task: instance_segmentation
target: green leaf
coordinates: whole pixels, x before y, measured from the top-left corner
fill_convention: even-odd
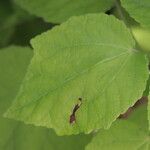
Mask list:
[[[146,27],[150,27],[150,12],[149,14],[150,8],[150,1],[148,0],[121,0],[122,4],[123,7],[128,11],[131,16],[132,17],[138,22],[142,25]]]
[[[38,18],[34,18],[34,19],[29,20],[22,23],[18,25],[17,25],[15,29],[16,29],[15,32],[11,38],[11,43],[14,44],[18,45],[25,46],[29,45],[30,43],[31,38],[35,37],[35,36],[52,28],[54,25],[49,23],[45,23],[42,19]]]
[[[137,26],[135,26],[131,28],[132,32],[133,35],[138,44],[143,51],[150,52],[150,41],[149,43],[150,39],[150,29],[144,28]]]
[[[24,76],[31,57],[32,55],[32,51],[28,48],[14,47],[10,47],[8,48],[2,49],[0,52],[0,72],[1,76],[0,81],[0,132],[0,149],[3,150],[42,150],[40,149],[47,150],[84,150],[85,145],[90,141],[91,137],[90,135],[88,136],[83,135],[73,136],[68,136],[58,137],[54,132],[54,131],[39,127],[35,127],[16,122],[2,117],[2,115],[5,110],[10,104],[12,100],[16,94],[21,83],[22,79]]]
[[[122,113],[135,103],[135,101],[141,97],[146,85],[148,74],[147,60],[144,54],[134,49],[135,44],[131,34],[123,23],[114,17],[103,14],[97,14],[70,18],[72,19],[35,38],[31,42],[35,52],[34,56],[28,70],[28,72],[16,99],[11,108],[7,111],[6,116],[12,118],[37,125],[44,126],[55,129],[58,135],[71,134],[76,134],[82,132],[88,133],[96,129],[110,127],[111,123]],[[82,98],[82,103],[80,107],[76,112],[76,123],[70,124],[69,120],[74,108],[78,103],[78,98]]]
[[[12,35],[14,34],[16,25],[23,22],[23,21],[28,20],[34,17],[29,15],[21,9],[16,6],[8,0],[4,0],[6,1],[0,1],[0,47],[3,47],[8,45],[8,43],[10,43]]]
[[[106,131],[102,130],[98,132],[96,136],[92,139],[91,143],[86,147],[86,150],[100,150],[98,149],[105,150],[149,150],[150,146],[150,142],[148,128],[147,113],[146,108],[147,107],[143,106],[142,107],[135,110],[134,114],[132,114],[131,118],[127,120],[119,120],[114,123],[110,129]]]
[[[11,35],[13,34],[14,30],[14,25],[16,21],[16,16],[14,16],[13,9],[11,5],[10,1],[6,0],[4,1],[0,1],[0,47],[3,46],[7,45],[5,44],[8,43],[9,40]]]
[[[70,17],[73,16],[80,15],[88,13],[103,12],[104,12],[109,9],[113,5],[114,1],[115,0],[85,0],[87,1],[79,0],[59,0],[59,2],[55,0],[15,0],[17,4],[18,4],[23,8],[30,12],[31,13],[43,18],[47,21],[51,22],[56,23],[62,22],[66,20]]]
[[[9,0],[4,0],[6,1],[0,1],[0,24],[2,24],[2,20],[3,21],[12,13],[12,9],[11,4]],[[7,9],[6,10],[6,8],[7,8]]]
[[[0,76],[1,74],[0,81],[0,104],[1,102],[0,109],[0,114],[3,114],[4,112],[10,104],[11,100],[15,97],[18,90],[20,86],[22,80],[27,70],[27,67],[32,56],[32,51],[28,48],[23,48],[12,46],[13,47],[4,48],[0,50]]]

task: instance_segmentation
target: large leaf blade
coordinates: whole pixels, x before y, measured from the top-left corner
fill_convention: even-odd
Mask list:
[[[61,0],[57,1],[53,0],[46,1],[48,0],[32,0],[32,2],[29,0],[16,0],[17,4],[18,4],[30,12],[40,17],[42,17],[47,21],[57,23],[62,22],[66,20],[70,17],[73,16],[80,15],[88,13],[104,12],[109,9],[110,9],[113,4],[114,0],[88,0],[84,1],[80,0]]]
[[[88,133],[95,129],[104,128],[108,128],[117,117],[121,113],[127,110],[130,106],[134,104],[137,99],[140,98],[145,88],[148,75],[147,60],[142,53],[134,49],[134,41],[130,33],[123,23],[113,17],[102,14],[100,15],[89,15],[78,17],[74,17],[67,22],[39,36],[32,40],[32,44],[35,50],[35,54],[33,58],[27,74],[16,100],[6,114],[6,116],[37,125],[40,125],[55,129],[58,134],[76,134],[82,132]],[[76,124],[69,124],[69,118],[79,98],[82,98],[82,105],[76,113]],[[81,24],[77,28],[76,24]]]

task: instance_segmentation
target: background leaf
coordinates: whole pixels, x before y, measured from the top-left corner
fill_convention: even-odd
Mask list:
[[[0,1],[0,46],[5,46],[7,42],[8,42],[11,35],[13,34],[14,28],[13,28],[16,21],[16,18],[13,13],[13,9],[10,1],[6,0],[4,1]]]
[[[56,23],[62,22],[68,19],[69,17],[89,13],[101,12],[105,12],[106,10],[110,9],[113,4],[114,0],[84,0],[86,1],[80,0],[61,0],[57,1],[53,0],[31,0],[33,1],[27,0],[15,0],[17,4],[18,4],[23,8],[30,12],[31,13],[36,15],[40,17],[43,17],[46,21]]]
[[[114,123],[110,129],[106,131],[102,130],[94,137],[91,143],[87,146],[86,150],[100,150],[98,149],[105,150],[149,150],[150,146],[149,135],[148,128],[147,115],[147,111],[145,106],[142,106],[142,107],[135,110],[134,114],[127,120],[119,120]]]
[[[43,21],[43,19],[35,17],[31,15],[30,15],[19,7],[19,6],[14,4],[12,1],[13,0],[6,0],[4,1],[0,1],[0,47],[5,47],[9,45],[10,45],[29,46],[30,42],[30,39],[39,34],[47,30],[52,28],[55,25],[53,24],[47,23]]]
[[[150,39],[150,29],[146,29],[138,26],[135,26],[131,28],[132,32],[132,33],[140,48],[144,51],[150,52],[150,41],[149,43]]]
[[[11,0],[6,0],[4,1],[0,1],[0,47],[3,47],[8,45],[8,44],[11,40],[12,35],[14,34],[16,25],[23,22],[23,21],[32,19],[34,17],[32,16],[31,16],[27,13],[25,12],[14,4],[13,4]]]
[[[150,129],[150,96],[148,96],[148,109],[147,107],[148,111],[148,117],[149,127],[149,131]],[[149,79],[148,86],[149,91],[150,89],[149,90],[150,87],[150,81]]]
[[[123,23],[114,17],[103,14],[95,15],[97,14],[77,17],[74,17],[65,23],[39,36],[32,40],[32,46],[34,47],[35,53],[25,79],[16,100],[6,114],[7,117],[14,118],[29,123],[55,129],[57,133],[61,135],[66,134],[76,134],[82,132],[88,133],[95,129],[104,128],[108,128],[111,124],[120,114],[124,112],[140,98],[145,88],[148,77],[148,72],[147,61],[144,55],[140,52],[134,49],[134,41],[130,33]],[[76,113],[76,124],[71,124],[68,122],[74,108],[80,96],[82,99],[82,105]],[[80,24],[77,27],[76,24]]]
[[[30,44],[30,40],[37,35],[42,33],[43,32],[44,32],[51,29],[54,25],[49,23],[44,22],[42,19],[38,18],[32,18],[34,19],[27,20],[22,22],[15,26],[15,30],[11,38],[10,43],[11,44],[13,44],[21,46],[29,46]]]
[[[128,11],[131,16],[132,17],[138,22],[145,27],[150,27],[150,11],[149,13],[150,7],[150,1],[148,0],[121,0],[122,4],[123,7]]]
[[[76,136],[68,136],[58,137],[54,132],[54,131],[39,127],[35,127],[16,122],[2,117],[2,115],[7,107],[9,106],[12,100],[16,94],[21,83],[22,79],[24,76],[31,57],[32,55],[32,51],[28,48],[16,47],[11,47],[0,50],[0,72],[1,76],[0,81],[0,132],[0,149],[3,150],[42,150],[40,149],[47,150],[83,150],[86,144],[90,141],[91,137],[91,136],[80,135]]]

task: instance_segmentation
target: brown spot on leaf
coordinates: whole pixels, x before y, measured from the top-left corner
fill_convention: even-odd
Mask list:
[[[70,116],[70,121],[69,119],[70,124],[72,124],[76,122],[76,118],[75,114],[76,112],[80,107],[82,103],[82,98],[78,98],[78,101],[79,99],[80,103],[76,104],[73,110],[71,115]]]

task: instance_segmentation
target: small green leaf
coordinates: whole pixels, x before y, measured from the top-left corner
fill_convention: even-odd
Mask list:
[[[131,16],[132,17],[138,22],[142,25],[146,27],[150,27],[150,1],[148,0],[121,0],[122,4],[122,5],[128,12]]]
[[[17,119],[29,123],[55,129],[57,133],[61,135],[66,134],[76,134],[82,132],[88,133],[95,129],[104,128],[108,128],[115,119],[129,107],[134,104],[137,99],[141,97],[146,85],[148,74],[147,60],[144,54],[134,49],[135,44],[131,34],[123,23],[114,17],[103,14],[97,14],[70,18],[72,19],[35,38],[31,42],[34,49],[34,56],[28,70],[28,72],[14,103],[5,115],[8,117]],[[74,108],[78,103],[78,98],[82,98],[82,103],[76,113],[76,123],[70,124],[69,120]]]
[[[114,2],[114,0],[85,0],[87,1],[81,0],[58,0],[60,1],[52,0],[15,0],[17,4],[18,4],[25,9],[31,13],[43,18],[47,21],[51,22],[56,23],[62,22],[68,19],[69,17],[89,13],[101,12],[105,12],[106,10],[110,9]]]
[[[0,81],[0,150],[55,150],[84,150],[85,145],[90,141],[91,137],[91,135],[87,136],[83,135],[73,136],[68,136],[58,137],[54,132],[54,131],[39,127],[35,127],[16,122],[2,117],[3,113],[10,104],[12,100],[16,94],[21,83],[22,79],[24,76],[31,57],[32,55],[32,51],[28,48],[16,47],[12,46],[14,47],[11,47],[0,50],[0,72],[1,76]]]
[[[135,110],[134,114],[132,114],[131,118],[127,120],[119,120],[115,122],[109,130],[102,130],[98,132],[96,136],[92,139],[91,143],[86,147],[86,150],[129,150],[149,150],[150,146],[150,141],[148,129],[147,113],[146,108],[147,107],[143,106],[142,107]]]

